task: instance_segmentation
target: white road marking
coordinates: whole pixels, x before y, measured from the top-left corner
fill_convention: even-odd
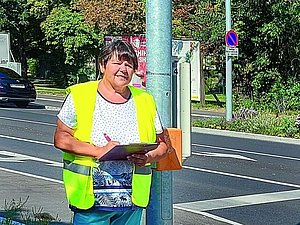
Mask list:
[[[23,109],[27,111],[32,111],[36,112],[38,109],[40,114],[40,112],[55,111],[59,111],[60,109],[60,107],[45,106],[45,108],[39,108],[41,109],[33,108],[29,108]],[[20,111],[20,109],[18,108],[1,108],[1,110],[12,111]],[[46,114],[44,115],[50,115],[48,114],[44,113]]]
[[[223,172],[212,170],[199,168],[188,166],[183,166],[183,168],[193,170],[210,173],[226,176],[234,177],[239,178],[251,180],[267,183],[268,183],[285,186],[296,188],[300,188],[300,185],[288,183],[271,180],[264,179],[255,177],[248,176]]]
[[[62,167],[63,164],[62,163],[49,160],[44,159],[31,156],[7,151],[0,151],[0,162],[24,162],[22,161],[30,160],[39,162],[46,163],[46,165],[57,167]],[[3,155],[6,157],[1,157],[1,155]]]
[[[175,209],[181,210],[197,214],[202,215],[209,218],[222,222],[232,225],[243,225],[243,224],[235,222],[236,221],[229,220],[225,218],[220,217],[206,212],[198,211],[200,210],[195,210],[185,207],[180,206],[180,204],[174,204],[173,207]]]
[[[197,210],[190,209],[190,207],[181,206],[180,204],[173,204],[173,208],[186,211],[197,214],[205,216],[218,221],[226,223],[232,225],[242,225],[242,224],[229,220],[228,219],[213,215],[213,214],[208,213]],[[56,183],[63,184],[63,181],[45,177],[32,174],[18,171],[13,170],[0,167],[0,170],[7,172],[10,172],[16,174],[34,178],[48,181]]]
[[[40,141],[33,140],[22,138],[15,137],[11,136],[3,135],[0,134],[0,138],[13,139],[11,140],[23,141],[32,143],[45,145],[52,146],[53,146],[53,143],[42,142]]]
[[[6,117],[1,117],[0,115],[0,119],[15,121],[22,122],[31,123],[43,125],[53,126],[57,126],[54,124],[47,123],[36,121],[26,120],[14,118]]]
[[[174,204],[174,208],[206,216],[213,219],[233,225],[242,225],[236,222],[225,219],[202,211],[216,209],[237,207],[247,205],[261,204],[282,201],[292,200],[296,199],[300,199],[300,190],[296,191],[289,191],[277,193],[270,193],[253,195],[233,197],[229,198],[208,200],[202,201],[182,203],[178,204]],[[190,169],[204,172],[217,174],[252,180],[269,183],[277,184],[292,187],[300,188],[300,185],[290,184],[282,182],[275,181],[252,177],[210,170],[186,166],[182,166],[186,169]],[[5,151],[1,151],[0,154],[7,156],[14,157],[14,160],[18,161],[27,160],[33,160],[47,163],[53,166],[60,166],[61,168],[61,163],[56,162],[48,160],[41,159],[21,154],[13,153]],[[286,158],[288,159],[299,160],[298,158],[287,157],[268,154],[258,153],[239,150],[233,149],[216,147],[212,146],[197,145],[193,144],[196,146],[206,147],[216,149],[224,149],[222,150],[241,152],[250,154],[263,155],[271,157]],[[35,178],[41,179],[58,183],[63,184],[62,181],[44,177],[22,172],[8,169],[0,167],[0,170]],[[0,137],[10,139],[34,143],[52,146],[52,143],[43,142],[32,140],[8,136],[4,135],[0,135]]]
[[[214,210],[231,208],[245,206],[262,204],[278,202],[285,201],[296,200],[300,199],[300,190],[292,190],[290,191],[275,192],[269,193],[257,194],[241,196],[231,197],[225,198],[215,199],[200,201],[191,202],[176,204],[177,207],[181,207],[186,209],[198,211],[207,211]]]
[[[226,158],[230,158],[242,160],[254,161],[258,161],[257,160],[250,158],[240,155],[234,154],[215,153],[211,152],[205,152],[195,153],[195,152],[191,154],[194,155],[209,157],[215,157]]]
[[[278,155],[263,153],[248,151],[236,149],[221,147],[206,145],[196,144],[192,144],[192,146],[208,148],[221,150],[228,151],[243,153],[257,155],[265,156],[270,157],[285,159],[291,160],[295,160],[300,161],[300,158],[290,157],[286,156]]]
[[[39,100],[49,101],[58,102],[63,102],[63,100],[55,99],[39,98],[36,99]]]
[[[45,109],[49,111],[58,111],[56,112],[60,111],[60,107],[50,106],[45,106]]]
[[[53,182],[61,184],[63,184],[63,181],[50,178],[45,177],[32,174],[18,171],[4,168],[0,167],[0,170],[7,172],[11,172],[12,173],[21,175],[29,177],[31,177],[44,180]]]

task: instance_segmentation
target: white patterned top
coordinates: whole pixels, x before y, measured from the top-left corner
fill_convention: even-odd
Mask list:
[[[113,103],[107,100],[98,92],[96,99],[96,105],[94,113],[93,123],[91,137],[92,143],[100,147],[106,145],[107,141],[104,136],[105,132],[112,140],[120,142],[122,144],[136,143],[140,141],[135,106],[132,95],[126,103]],[[93,169],[95,205],[98,209],[110,211],[122,211],[131,209],[133,205],[131,201],[131,189],[132,171],[133,167],[132,163],[126,160],[121,160],[117,161],[97,161],[97,167]],[[77,126],[76,114],[73,100],[71,94],[69,94],[66,99],[57,117],[68,127],[73,128]],[[155,126],[157,135],[163,132],[162,125],[158,113],[156,113]]]

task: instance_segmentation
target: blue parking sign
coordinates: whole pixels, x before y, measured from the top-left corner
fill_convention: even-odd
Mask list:
[[[236,47],[238,44],[238,37],[237,33],[233,30],[229,30],[226,34],[225,38],[226,44],[229,47]]]

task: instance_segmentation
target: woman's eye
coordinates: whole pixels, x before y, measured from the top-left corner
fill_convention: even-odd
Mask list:
[[[112,64],[121,66],[123,63],[124,63],[125,66],[132,69],[133,67],[133,65],[125,62],[126,63],[120,61],[114,61],[116,62],[112,62]]]

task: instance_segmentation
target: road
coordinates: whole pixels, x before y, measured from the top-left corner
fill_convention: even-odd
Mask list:
[[[192,139],[192,156],[185,161],[183,170],[173,172],[173,181],[174,224],[192,225],[197,224],[214,225],[231,224],[235,225],[242,224],[264,225],[268,224],[277,225],[288,224],[295,225],[300,222],[300,210],[298,206],[300,202],[300,162],[299,141],[290,139],[240,134],[234,132],[212,131],[205,129],[193,128]],[[33,205],[41,204],[47,212],[58,213],[63,222],[70,222],[70,216],[64,196],[61,179],[61,153],[52,146],[57,111],[62,103],[58,98],[51,101],[42,98],[28,108],[20,110],[12,105],[1,105],[0,110],[0,178],[1,188],[0,195],[1,199],[24,197],[30,195],[29,203]]]

